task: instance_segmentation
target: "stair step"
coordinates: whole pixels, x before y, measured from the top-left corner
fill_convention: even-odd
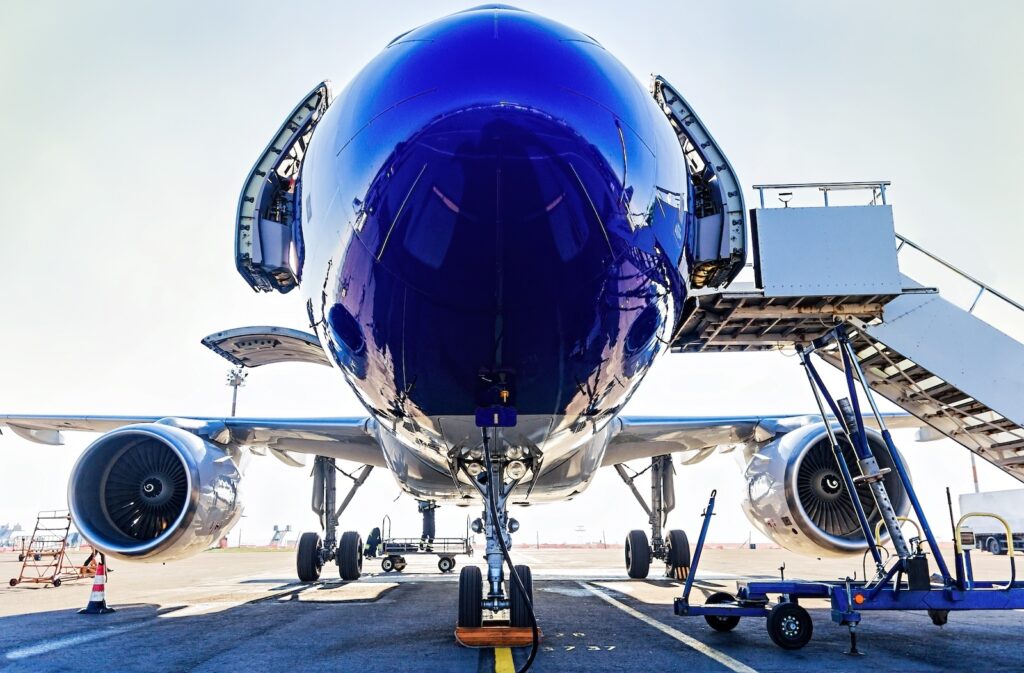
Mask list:
[[[1010,450],[1014,451],[1024,449],[1024,438],[1016,438],[1016,439],[993,444],[988,448],[991,450],[1000,450],[998,451]]]
[[[989,421],[982,421],[976,425],[971,425],[967,428],[972,431],[976,430],[988,435],[996,434],[1003,432],[1023,429],[1020,425],[1009,419],[1002,418],[997,420]]]

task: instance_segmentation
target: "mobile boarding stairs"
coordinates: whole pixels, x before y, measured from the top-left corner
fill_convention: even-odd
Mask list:
[[[828,434],[848,492],[869,483],[898,558],[882,558],[879,545],[870,545],[876,576],[835,582],[777,581],[740,583],[737,597],[717,593],[698,606],[688,600],[715,503],[712,493],[682,597],[674,602],[677,615],[703,616],[714,629],[731,630],[742,617],[766,617],[769,635],[783,648],[801,648],[811,636],[810,617],[798,604],[800,598],[823,598],[831,601],[833,621],[851,628],[851,653],[857,653],[855,631],[863,610],[927,610],[935,624],[944,624],[950,610],[1024,609],[1024,581],[1018,581],[1011,544],[1009,582],[975,581],[970,560],[973,537],[960,529],[966,519],[989,514],[967,512],[956,525],[953,573],[947,565],[874,398],[880,395],[928,424],[918,433],[921,440],[948,437],[1019,480],[1024,481],[1024,344],[1010,334],[1024,334],[1024,306],[895,233],[892,210],[886,199],[887,182],[757,185],[761,204],[749,213],[753,282],[737,281],[737,260],[746,257],[745,214],[724,204],[717,209],[734,217],[728,226],[722,216],[698,231],[689,266],[710,268],[729,280],[714,289],[691,272],[691,295],[685,302],[683,323],[671,342],[674,352],[737,352],[785,349],[797,352],[823,417],[831,416],[853,445],[857,461],[848,464],[831,427]],[[904,520],[889,505],[883,482],[885,471],[876,465],[864,434],[865,416],[875,416],[915,514],[918,537],[907,539],[899,528]],[[844,372],[846,398],[832,397],[809,356],[813,355]],[[857,498],[852,499],[866,540],[878,540],[880,531],[871,529]],[[909,276],[910,269],[931,279],[945,273],[942,292]],[[822,205],[789,207],[796,196],[806,197],[813,189]],[[939,577],[930,575],[924,544],[938,567]],[[862,205],[836,206],[837,196],[847,201],[860,195]],[[955,302],[957,286],[970,290],[964,303]],[[738,188],[729,195],[743,207]],[[770,605],[768,594],[778,594],[778,604]],[[775,196],[783,207],[767,206]]]

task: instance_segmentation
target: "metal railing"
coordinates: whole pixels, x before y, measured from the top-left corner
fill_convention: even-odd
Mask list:
[[[948,262],[940,258],[909,239],[897,233],[896,236],[899,241],[896,251],[898,255],[905,245],[907,245],[948,269],[977,287],[977,291],[967,313],[973,313],[979,301],[986,292],[996,297],[1024,313],[1024,306],[995,289]]]
[[[787,207],[793,194],[792,190],[817,189],[822,193],[825,207],[829,206],[829,193],[833,191],[848,191],[871,190],[872,194],[871,205],[886,205],[886,188],[891,185],[891,181],[857,181],[853,182],[831,182],[753,185],[753,189],[758,190],[760,207],[765,208],[765,190],[778,192],[779,200]]]

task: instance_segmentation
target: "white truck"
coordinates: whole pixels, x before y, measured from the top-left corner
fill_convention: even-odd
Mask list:
[[[1015,554],[1024,552],[1024,489],[1007,490],[964,494],[958,496],[961,515],[975,512],[997,514],[1007,521],[1012,532]],[[999,521],[991,517],[973,517],[964,522],[963,531],[970,531],[974,533],[975,545],[977,549],[987,551],[993,554],[1007,554],[1008,544],[1006,530]]]

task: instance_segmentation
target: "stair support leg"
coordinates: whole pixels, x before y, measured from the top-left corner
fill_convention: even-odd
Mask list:
[[[847,463],[842,453],[840,445],[833,431],[831,423],[827,422],[828,415],[825,410],[822,399],[823,395],[834,416],[842,423],[843,418],[836,404],[828,393],[820,376],[809,359],[807,351],[798,346],[798,353],[817,405],[822,418],[826,419],[825,427],[834,458],[838,465],[846,488],[857,515],[858,520],[879,574],[883,572],[884,564],[877,546],[874,543],[873,534],[860,500],[856,495],[856,487]]]
[[[842,346],[847,357],[853,366],[883,437],[893,465],[906,492],[941,573],[945,584],[950,585],[953,581],[930,525],[925,515],[904,463],[892,440],[891,434],[878,408],[864,374],[848,340],[843,340]]]

